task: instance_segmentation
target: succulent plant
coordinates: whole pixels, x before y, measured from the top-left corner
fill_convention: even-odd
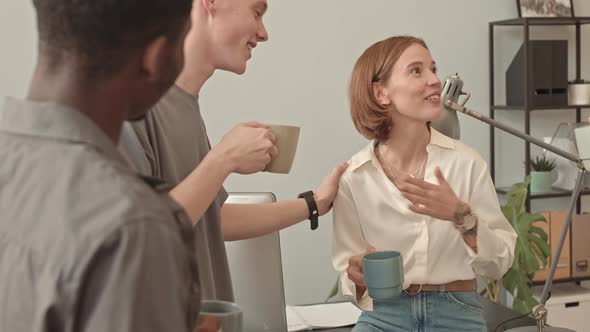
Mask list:
[[[535,158],[530,160],[530,165],[531,171],[536,172],[547,172],[552,171],[555,167],[555,160],[551,158],[547,158],[546,156],[541,156],[543,157],[536,156]]]

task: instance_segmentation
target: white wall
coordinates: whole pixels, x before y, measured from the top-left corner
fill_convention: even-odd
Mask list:
[[[201,97],[201,105],[212,141],[216,142],[236,123],[249,120],[300,125],[302,129],[297,159],[290,175],[261,174],[250,176],[232,176],[225,185],[229,191],[273,191],[281,199],[291,199],[300,192],[317,187],[323,177],[335,164],[346,160],[367,142],[354,130],[348,111],[346,89],[353,63],[363,50],[374,42],[392,35],[409,34],[423,37],[429,45],[440,71],[441,78],[450,73],[459,72],[465,82],[465,89],[472,93],[471,107],[488,115],[488,22],[516,17],[516,0],[456,0],[452,1],[418,0],[409,1],[375,0],[368,1],[336,0],[269,0],[269,12],[265,20],[270,34],[270,41],[257,47],[247,73],[241,77],[220,71],[206,84]],[[321,218],[319,230],[310,232],[308,221],[281,232],[287,301],[294,304],[324,301],[336,277],[330,263],[331,233],[331,215]],[[2,44],[0,67],[0,95],[23,96],[34,64],[36,34],[30,1],[5,0],[0,2],[0,40]],[[508,185],[521,179],[523,173],[521,159],[524,148],[518,140],[501,135],[498,142],[499,184]],[[497,30],[497,79],[502,78],[506,67],[520,42],[521,34],[514,29]],[[489,144],[488,127],[474,120],[460,117],[463,140],[478,149],[485,158],[489,160]],[[551,111],[534,114],[532,125],[536,136],[550,135],[560,121],[574,121],[574,111]],[[520,112],[498,114],[500,119],[521,128],[523,117]],[[567,33],[535,29],[532,37],[545,38],[566,38]],[[590,3],[583,0],[573,0],[577,16],[590,16]],[[583,62],[588,63],[589,58],[588,27],[583,30]],[[502,80],[497,85],[500,101],[503,95]],[[582,72],[586,78],[590,77],[590,66],[586,66]],[[562,208],[565,200],[551,202]]]
[[[36,29],[35,18],[32,5],[32,1],[14,0],[4,0],[0,2],[0,20],[1,24],[0,35],[0,97],[9,96],[22,96],[26,94],[28,84],[34,67],[36,55],[36,40],[37,36]]]

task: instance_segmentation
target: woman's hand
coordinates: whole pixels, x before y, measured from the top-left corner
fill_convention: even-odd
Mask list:
[[[455,223],[460,222],[460,217],[459,213],[463,210],[466,203],[459,200],[442,174],[438,166],[435,170],[435,175],[439,183],[438,185],[432,184],[425,181],[408,176],[401,176],[396,179],[396,184],[402,195],[412,203],[408,208],[417,213],[430,216],[438,219],[450,221]]]
[[[356,298],[359,302],[366,290],[366,286],[364,282],[363,270],[362,265],[362,257],[366,254],[377,250],[372,246],[366,249],[368,251],[360,255],[350,257],[348,266],[346,270],[349,279],[355,284],[356,292]]]

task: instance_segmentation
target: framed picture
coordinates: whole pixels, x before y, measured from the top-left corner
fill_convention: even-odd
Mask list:
[[[572,0],[517,0],[517,4],[519,17],[574,17],[574,10]]]

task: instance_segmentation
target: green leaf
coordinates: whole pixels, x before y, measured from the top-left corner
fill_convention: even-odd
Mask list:
[[[546,222],[545,217],[541,214],[534,213],[536,214],[528,213],[523,213],[522,217],[522,221],[526,223],[530,226],[535,222]]]
[[[541,228],[537,226],[533,225],[532,224],[530,231],[532,234],[533,235],[539,238],[544,241],[547,241],[548,239],[548,234]]]
[[[541,263],[541,267],[540,265],[537,269],[545,268],[547,264],[547,258],[543,254],[541,250],[536,246],[532,246],[531,248],[534,253],[535,257],[536,256],[538,262],[540,261]],[[545,257],[545,261],[543,258]]]
[[[516,292],[517,286],[518,275],[518,271],[512,268],[504,275],[503,280],[503,285],[506,290],[511,294],[514,296]]]
[[[339,289],[339,285],[340,277],[337,277],[337,278],[334,285],[327,298],[326,297],[326,302],[331,298],[338,294]]]
[[[547,241],[548,240],[543,240],[538,237],[531,237],[530,240],[534,243],[532,243],[534,248],[539,250],[541,251],[540,255],[537,255],[539,259],[547,258],[550,254],[550,249],[551,249]]]
[[[534,298],[531,289],[532,279],[535,272],[542,266],[547,265],[550,249],[548,242],[548,234],[542,229],[534,224],[538,222],[546,222],[544,215],[525,212],[525,205],[528,192],[528,186],[530,182],[530,176],[527,176],[522,183],[515,184],[508,192],[505,196],[506,202],[501,208],[504,215],[514,228],[517,234],[517,238],[513,264],[506,274],[502,277],[502,285],[514,298],[513,308],[522,313],[530,313],[532,309],[537,303]],[[487,290],[485,294],[489,295]]]

